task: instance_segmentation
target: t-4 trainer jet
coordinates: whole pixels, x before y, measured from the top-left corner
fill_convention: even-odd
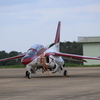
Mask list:
[[[100,58],[98,57],[93,57],[83,56],[71,54],[63,53],[59,52],[60,38],[60,27],[61,23],[59,20],[54,42],[54,45],[49,48],[47,48],[40,44],[36,44],[30,47],[27,52],[26,54],[16,56],[8,58],[2,59],[0,59],[0,61],[3,61],[13,59],[22,58],[21,61],[22,64],[26,66],[26,74],[25,72],[26,77],[30,78],[29,79],[31,78],[31,74],[33,73],[37,73],[35,72],[39,69],[42,69],[43,74],[45,71],[45,74],[48,70],[52,71],[53,74],[57,72],[61,73],[62,75],[66,76],[68,75],[67,70],[64,70],[64,64],[65,64],[63,59],[62,58],[78,61],[86,62],[87,61],[83,59],[87,59],[100,60]]]

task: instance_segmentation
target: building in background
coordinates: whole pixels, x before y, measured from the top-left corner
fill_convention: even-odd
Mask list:
[[[83,55],[85,56],[98,57],[100,56],[100,37],[78,37],[78,42],[83,44]],[[84,62],[84,65],[100,65],[100,60],[91,60],[87,59],[86,61],[88,62]]]

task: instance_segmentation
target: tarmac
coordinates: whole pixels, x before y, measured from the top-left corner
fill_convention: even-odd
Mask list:
[[[100,67],[69,67],[65,68],[68,70],[69,77],[65,77],[60,74],[61,73],[51,74],[51,72],[45,73],[43,74],[40,70],[36,73],[38,74],[32,74],[32,78],[30,79],[24,77],[26,69],[22,68],[12,68],[4,69],[6,68],[0,69],[0,100],[100,100]]]

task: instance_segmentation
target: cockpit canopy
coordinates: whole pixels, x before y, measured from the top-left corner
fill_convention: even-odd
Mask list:
[[[34,59],[43,53],[47,48],[46,48],[42,45],[38,44],[34,44],[36,45],[31,46],[29,50],[27,52],[25,56],[23,57],[21,62],[25,65],[31,62],[32,60],[33,62],[33,58]]]
[[[45,50],[45,47],[44,46],[39,44],[34,44],[36,45],[31,46],[29,50],[27,51],[27,55],[35,55],[44,50]]]

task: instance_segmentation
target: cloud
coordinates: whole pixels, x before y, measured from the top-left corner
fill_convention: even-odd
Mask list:
[[[41,2],[41,0],[37,2],[32,4],[20,4],[9,6],[4,6],[2,7],[1,5],[0,10],[1,17],[0,18],[4,18],[6,16],[15,18],[24,19],[38,19],[38,20],[43,18],[48,19],[46,18],[51,19],[49,18],[53,19],[52,18],[54,19],[58,17],[62,17],[66,16],[67,18],[68,14],[70,17],[70,14],[78,14],[85,13],[83,14],[87,13],[85,14],[90,13],[100,13],[100,4],[90,5],[76,6],[70,7],[72,6],[68,7],[70,6],[67,7],[68,4],[66,0],[66,3],[65,0],[61,1],[63,0],[59,0],[58,3],[57,1],[55,5],[55,2],[52,0],[42,0]]]
[[[73,8],[70,10],[70,11],[74,13],[100,13],[100,4],[95,4],[97,5],[93,5],[83,6],[79,7],[81,6]]]
[[[30,44],[39,42],[45,45],[51,44],[55,35],[55,34],[57,23],[60,20],[62,22],[61,31],[62,35],[61,36],[61,41],[70,40],[74,40],[80,35],[85,35],[85,33],[88,33],[88,35],[93,35],[96,31],[96,33],[100,33],[99,28],[100,24],[100,4],[98,0],[94,1],[95,0],[69,0],[56,0],[58,1],[50,0],[31,0],[27,1],[27,0],[22,1],[16,0],[16,2],[11,4],[0,6],[0,22],[3,24],[0,24],[0,35],[2,35],[2,42],[5,39],[9,41],[9,46],[10,44],[11,38],[15,37],[19,39],[18,40],[14,40],[13,38],[14,43],[22,45],[21,44],[20,42],[23,36],[23,42],[30,46]],[[45,36],[49,36],[48,40],[47,42]],[[24,49],[26,48],[26,44],[23,48]],[[39,37],[41,37],[41,39],[36,39]],[[8,38],[9,36],[9,40]],[[43,41],[44,39],[44,43]]]

